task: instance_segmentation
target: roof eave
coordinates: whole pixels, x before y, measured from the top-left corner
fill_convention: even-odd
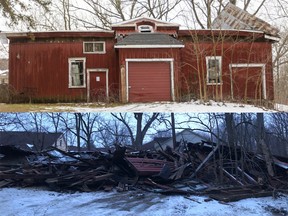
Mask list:
[[[281,38],[277,36],[273,36],[265,34],[264,33],[264,38],[270,40],[277,42],[278,42],[282,39]]]

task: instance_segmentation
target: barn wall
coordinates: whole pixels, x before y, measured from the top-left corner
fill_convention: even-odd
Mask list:
[[[271,43],[267,42],[254,42],[237,40],[219,41],[204,41],[196,42],[186,38],[185,41],[185,47],[181,52],[181,58],[182,62],[181,67],[182,72],[181,75],[182,85],[181,90],[181,94],[188,99],[200,97],[200,88],[202,92],[202,97],[206,98],[221,99],[231,99],[231,84],[229,64],[258,64],[262,63],[265,64],[266,76],[267,99],[271,100],[274,98],[273,89],[272,58],[271,60],[272,50]],[[222,77],[223,85],[207,85],[206,78],[206,56],[222,56]],[[198,70],[201,73],[197,73]],[[235,98],[237,98],[236,94]]]
[[[182,34],[177,38],[185,44],[185,48],[174,48],[170,49],[166,48],[158,49],[154,48],[138,49],[114,49],[115,42],[114,36],[104,37],[92,37],[90,34],[88,39],[79,35],[75,38],[65,36],[65,39],[52,37],[45,35],[45,39],[30,39],[26,38],[21,40],[13,38],[10,40],[9,63],[9,82],[18,94],[24,94],[40,99],[70,100],[75,99],[85,100],[87,95],[87,88],[68,88],[69,78],[68,58],[86,58],[86,69],[107,68],[109,71],[109,90],[110,94],[116,97],[120,94],[120,100],[123,101],[123,95],[125,95],[125,77],[119,75],[125,75],[125,59],[146,58],[174,58],[174,81],[176,101],[194,99],[199,99],[201,89],[202,98],[208,99],[231,99],[231,85],[229,64],[238,64],[242,63],[257,64],[261,63],[265,64],[266,76],[267,99],[273,100],[274,96],[273,89],[272,56],[272,49],[271,42],[266,42],[261,38],[251,38],[251,40],[243,35],[223,38],[219,37],[211,38],[211,32],[210,35],[203,37],[190,36]],[[216,56],[222,56],[222,85],[206,85],[206,56]],[[83,40],[88,41],[95,40],[106,41],[106,54],[83,54]]]
[[[109,68],[109,85],[113,90],[118,89],[118,77],[116,73],[117,67],[117,60],[114,48],[114,39],[106,39],[106,54],[83,54],[83,40],[70,40],[46,43],[48,42],[40,42],[10,43],[9,64],[10,71],[9,75],[11,84],[19,94],[26,94],[35,97],[45,99],[45,98],[61,100],[81,99],[85,99],[87,92],[86,88],[68,88],[69,80],[69,75],[68,58],[86,58],[86,70],[92,68]]]

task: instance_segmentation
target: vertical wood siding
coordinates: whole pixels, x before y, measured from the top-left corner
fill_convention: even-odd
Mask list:
[[[109,75],[109,83],[114,90],[118,88],[117,64],[117,60],[114,48],[114,41],[110,39],[106,41],[106,54],[83,54],[83,41],[59,42],[46,43],[42,42],[20,43],[11,43],[10,46],[9,63],[10,71],[9,75],[10,79],[10,84],[16,89],[18,93],[29,94],[38,98],[56,98],[61,99],[80,98],[86,98],[87,93],[86,88],[69,88],[69,73],[68,58],[86,58],[86,71],[90,68],[108,68],[110,72]]]
[[[271,43],[267,42],[253,42],[225,41],[217,43],[207,42],[203,42],[193,43],[192,38],[185,41],[185,47],[181,52],[181,84],[182,82],[181,94],[186,96],[188,98],[199,98],[200,94],[200,85],[202,92],[202,96],[206,96],[207,98],[220,99],[222,95],[224,99],[231,99],[231,79],[229,65],[232,64],[265,64],[267,96],[267,99],[271,100],[274,98],[273,89],[272,57],[272,50]],[[207,75],[206,65],[205,56],[222,56],[222,85],[207,85],[206,77]],[[259,83],[259,75],[261,78],[261,69],[248,74],[250,76],[247,88],[251,91],[256,88],[255,83]],[[235,95],[237,99],[242,98],[244,96],[242,87],[245,86],[244,79],[234,80],[236,82],[240,82],[238,86],[242,86],[238,92],[239,95]],[[247,99],[255,99],[255,95],[254,92],[247,95]],[[257,99],[260,99],[259,94]]]

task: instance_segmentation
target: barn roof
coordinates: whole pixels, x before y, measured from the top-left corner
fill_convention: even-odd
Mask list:
[[[118,41],[115,46],[115,48],[181,48],[185,46],[181,42],[169,35],[161,33],[135,33],[137,34],[132,34],[128,35],[122,39],[118,40]]]
[[[52,31],[32,32],[6,32],[5,34],[8,39],[21,38],[30,38],[34,40],[40,38],[85,38],[98,37],[102,37],[113,38],[114,36],[114,31],[110,30],[100,30],[98,31]]]
[[[29,132],[25,131],[21,132],[17,131],[4,131],[0,132],[0,147],[3,146],[14,146],[24,151],[37,152],[45,150],[54,145],[61,135],[62,137],[62,133],[53,133],[33,132]]]
[[[278,32],[279,34],[279,30],[268,23],[259,18],[256,17],[234,5],[235,4],[228,3],[216,19],[212,22],[212,27],[216,29],[235,29],[256,30],[261,31],[267,34],[272,36],[279,37]]]

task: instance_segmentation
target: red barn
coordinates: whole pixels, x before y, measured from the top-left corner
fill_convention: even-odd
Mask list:
[[[34,100],[53,101],[93,101],[114,100],[124,102],[179,101],[194,98],[224,100],[273,100],[272,43],[278,40],[277,31],[266,23],[261,28],[254,25],[263,24],[262,20],[257,19],[252,22],[246,17],[245,22],[254,23],[253,30],[222,29],[226,23],[225,13],[215,21],[216,30],[181,30],[179,25],[149,18],[138,18],[113,25],[111,31],[69,31],[8,33],[7,36],[10,41],[9,54],[9,83],[19,95],[25,95]],[[244,12],[232,7],[235,16]],[[231,12],[231,5],[227,5],[226,10]],[[236,28],[234,21],[229,28]]]

